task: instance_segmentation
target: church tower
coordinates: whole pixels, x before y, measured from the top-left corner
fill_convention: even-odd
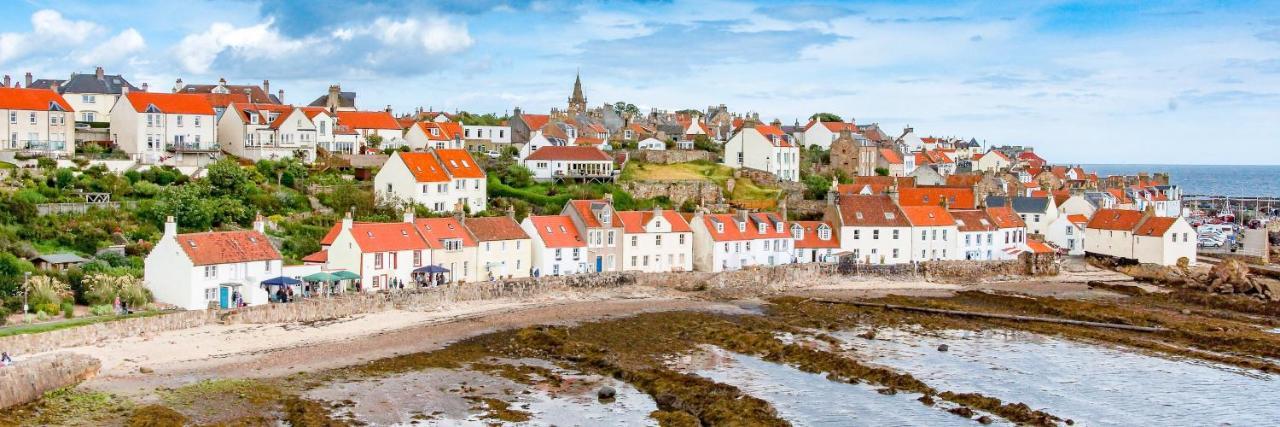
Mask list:
[[[567,112],[570,117],[574,117],[586,111],[587,101],[583,94],[580,77],[580,72],[576,76],[572,94],[568,101],[568,108]]]

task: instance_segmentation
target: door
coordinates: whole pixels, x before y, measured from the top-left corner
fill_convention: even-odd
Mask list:
[[[231,307],[231,291],[230,287],[225,286],[221,286],[219,289],[219,307],[222,309],[227,309]]]
[[[603,259],[601,256],[597,256],[596,259],[596,272],[601,272],[603,267]]]

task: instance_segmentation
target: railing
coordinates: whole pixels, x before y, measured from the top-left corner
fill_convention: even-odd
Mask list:
[[[43,140],[0,140],[0,149],[11,150],[34,152],[65,152],[67,147],[67,141]]]
[[[166,146],[166,151],[173,152],[215,152],[220,151],[220,146],[216,144],[188,143],[168,143]]]

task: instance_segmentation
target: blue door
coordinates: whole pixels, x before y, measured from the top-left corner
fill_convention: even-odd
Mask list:
[[[596,272],[600,272],[603,271],[603,267],[602,258],[603,257],[597,256],[596,261]]]
[[[219,307],[222,309],[227,309],[231,307],[231,291],[230,287],[223,286],[219,288]]]

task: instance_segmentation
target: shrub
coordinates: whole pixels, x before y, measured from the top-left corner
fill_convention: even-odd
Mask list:
[[[102,304],[90,307],[90,314],[97,316],[102,316],[111,315],[115,314],[115,310],[113,305],[107,304]]]
[[[92,305],[113,305],[116,297],[132,306],[142,306],[150,301],[150,295],[140,281],[135,277],[127,275],[116,276],[98,273],[88,276],[85,280],[85,299]]]
[[[68,285],[54,277],[48,276],[35,276],[30,279],[26,285],[29,303],[34,306],[39,306],[43,304],[48,304],[56,307],[49,313],[58,313],[57,308],[64,298],[70,297],[72,293]]]
[[[42,311],[37,313],[36,318],[37,321],[46,321],[50,318],[49,317],[45,312]]]
[[[35,305],[34,307],[39,314],[56,314],[60,312],[61,308],[58,304],[52,303],[44,303]]]
[[[61,311],[65,319],[69,319],[74,318],[74,305],[68,302],[64,302],[61,307]]]
[[[0,326],[3,326],[7,324],[7,319],[11,312],[6,308],[0,306]]]

